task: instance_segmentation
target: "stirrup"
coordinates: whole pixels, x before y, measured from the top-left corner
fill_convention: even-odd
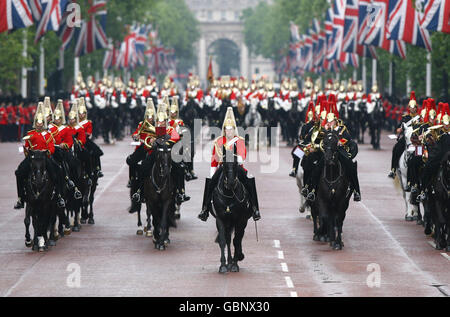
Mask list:
[[[23,209],[24,207],[24,202],[20,199],[19,199],[14,206],[14,209],[19,210],[19,209]]]
[[[205,222],[206,222],[209,216],[209,211],[207,209],[203,209],[205,210],[202,210],[198,216],[199,219]]]
[[[308,201],[313,202],[314,202],[316,198],[315,196],[315,192],[314,191],[310,191],[312,192],[308,193],[307,198]]]
[[[289,175],[291,177],[296,177],[296,170],[294,169],[292,169]]]
[[[57,199],[57,206],[60,208],[65,208],[65,202],[63,198],[59,195]]]
[[[82,198],[82,196],[81,192],[77,189],[75,189],[74,196],[75,199],[78,200]]]
[[[361,195],[360,193],[355,191],[354,194],[354,201],[356,202],[360,202],[361,200]]]
[[[395,179],[396,175],[395,169],[392,169],[390,173],[388,175],[389,178]]]
[[[254,210],[252,217],[253,217],[254,221],[257,221],[261,219],[261,215],[259,211],[260,210]]]
[[[132,201],[138,203],[136,202],[140,202],[141,198],[140,197],[140,188],[137,192],[132,195]]]

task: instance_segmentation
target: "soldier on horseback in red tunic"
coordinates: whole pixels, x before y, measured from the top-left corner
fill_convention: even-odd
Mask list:
[[[247,153],[245,145],[245,140],[239,136],[233,111],[233,108],[229,107],[226,114],[222,130],[222,136],[215,140],[212,152],[210,179],[206,180],[203,202],[202,206],[202,210],[198,217],[205,222],[208,218],[211,206],[212,192],[217,185],[221,174],[223,170],[222,165],[223,149],[228,150],[232,149],[235,145],[237,152],[237,159],[239,163],[238,173],[238,177],[249,193],[253,212],[253,219],[256,221],[260,220],[261,216],[259,210],[255,181],[254,177],[249,177],[247,171],[243,166]]]

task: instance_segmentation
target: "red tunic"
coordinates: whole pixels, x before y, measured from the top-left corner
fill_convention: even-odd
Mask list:
[[[85,120],[81,122],[80,121],[79,125],[82,126],[85,132],[87,138],[88,138],[92,135],[93,129],[92,121],[88,120]]]
[[[73,145],[72,130],[70,127],[63,125],[59,126],[59,127],[53,124],[50,124],[48,128],[54,139],[55,144],[57,145],[61,145],[66,144],[68,149],[72,148]]]
[[[245,140],[240,137],[236,137],[231,140],[227,142],[225,135],[216,139],[214,143],[213,151],[212,152],[211,167],[218,167],[222,160],[223,150],[222,148],[225,143],[225,150],[231,150],[236,143],[237,149],[237,155],[241,157],[243,162],[245,161],[247,152],[245,145]]]
[[[0,125],[7,125],[8,123],[8,117],[6,109],[4,107],[0,107]]]
[[[75,125],[77,126],[71,127],[69,126],[71,133],[71,135],[74,135],[78,133],[77,140],[81,142],[83,149],[86,142],[86,135],[84,129],[79,125]]]
[[[35,150],[44,151],[48,150],[51,154],[54,154],[55,150],[55,146],[54,141],[51,135],[51,134],[46,131],[40,132],[34,131],[36,130],[32,130],[27,133],[28,134],[26,135],[31,137],[29,139],[25,141],[25,148],[28,150]]]
[[[176,128],[176,126],[184,126],[184,124],[183,120],[179,119],[174,119],[176,120],[171,119],[170,121],[169,119],[169,125],[174,128]]]

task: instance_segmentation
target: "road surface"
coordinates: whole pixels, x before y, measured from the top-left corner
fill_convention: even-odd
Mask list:
[[[95,225],[83,225],[81,231],[59,240],[57,246],[44,253],[33,252],[24,245],[24,210],[15,211],[16,189],[14,171],[22,158],[15,143],[0,144],[0,208],[0,295],[5,296],[115,296],[226,297],[389,296],[450,296],[450,254],[435,251],[429,243],[433,240],[423,234],[423,227],[404,221],[404,205],[399,188],[387,175],[393,142],[383,135],[382,150],[374,151],[367,145],[361,145],[357,156],[362,197],[362,203],[351,202],[343,228],[344,250],[335,252],[327,245],[312,241],[312,223],[298,212],[299,200],[295,179],[288,177],[291,166],[290,148],[283,145],[271,156],[273,161],[278,159],[278,167],[270,174],[257,162],[247,163],[246,167],[256,176],[262,220],[258,222],[258,242],[253,220],[249,222],[243,244],[245,259],[240,265],[240,273],[218,274],[220,254],[219,246],[213,242],[216,236],[215,220],[211,216],[206,224],[197,218],[202,203],[204,180],[209,173],[209,161],[195,163],[199,180],[187,183],[187,192],[192,199],[182,206],[182,215],[177,228],[171,230],[171,244],[165,252],[155,250],[151,238],[136,235],[136,216],[128,214],[129,201],[127,187],[128,169],[125,163],[126,156],[133,150],[128,140],[112,145],[103,145],[101,139],[97,141],[105,153],[102,162],[105,177],[100,180],[95,203]],[[210,145],[202,145],[208,153]]]

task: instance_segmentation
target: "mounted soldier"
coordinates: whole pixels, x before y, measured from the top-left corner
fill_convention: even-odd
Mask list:
[[[404,151],[406,146],[406,142],[405,138],[403,134],[403,124],[407,124],[412,123],[412,120],[416,118],[419,119],[418,107],[416,99],[415,93],[413,90],[411,93],[410,100],[408,104],[408,113],[403,115],[400,123],[396,130],[397,136],[397,142],[393,147],[391,163],[391,170],[388,176],[393,179],[395,178],[396,172],[399,162],[399,160]]]
[[[55,146],[53,137],[47,130],[47,124],[44,112],[43,103],[39,103],[33,123],[33,130],[29,131],[23,139],[25,143],[24,147],[25,159],[20,163],[18,168],[15,172],[17,185],[18,200],[13,209],[22,209],[26,200],[25,182],[31,171],[31,164],[29,156],[29,151],[41,151],[47,153],[47,162],[46,167],[51,180],[55,185],[56,199],[58,207],[63,208],[65,207],[65,202],[62,196],[62,179],[59,175],[58,171],[59,167],[52,157],[55,151]]]
[[[253,219],[256,221],[260,220],[261,216],[259,210],[255,181],[254,177],[249,177],[247,171],[243,166],[247,153],[245,145],[245,140],[239,136],[237,127],[233,111],[233,108],[229,107],[225,116],[222,131],[222,136],[216,139],[213,146],[212,154],[210,175],[211,179],[206,179],[203,202],[202,206],[202,210],[198,217],[203,221],[207,221],[209,215],[213,190],[217,186],[220,177],[223,171],[222,160],[223,154],[223,150],[229,150],[235,147],[237,151],[236,153],[239,166],[237,176],[245,187],[250,196],[250,201],[253,212]]]
[[[93,169],[90,173],[96,173],[99,178],[104,176],[101,170],[101,164],[100,157],[103,156],[103,151],[91,139],[93,131],[93,124],[91,120],[88,120],[88,116],[86,104],[84,99],[80,97],[80,103],[78,107],[79,125],[84,129],[86,137],[86,148],[93,157],[94,161]]]

